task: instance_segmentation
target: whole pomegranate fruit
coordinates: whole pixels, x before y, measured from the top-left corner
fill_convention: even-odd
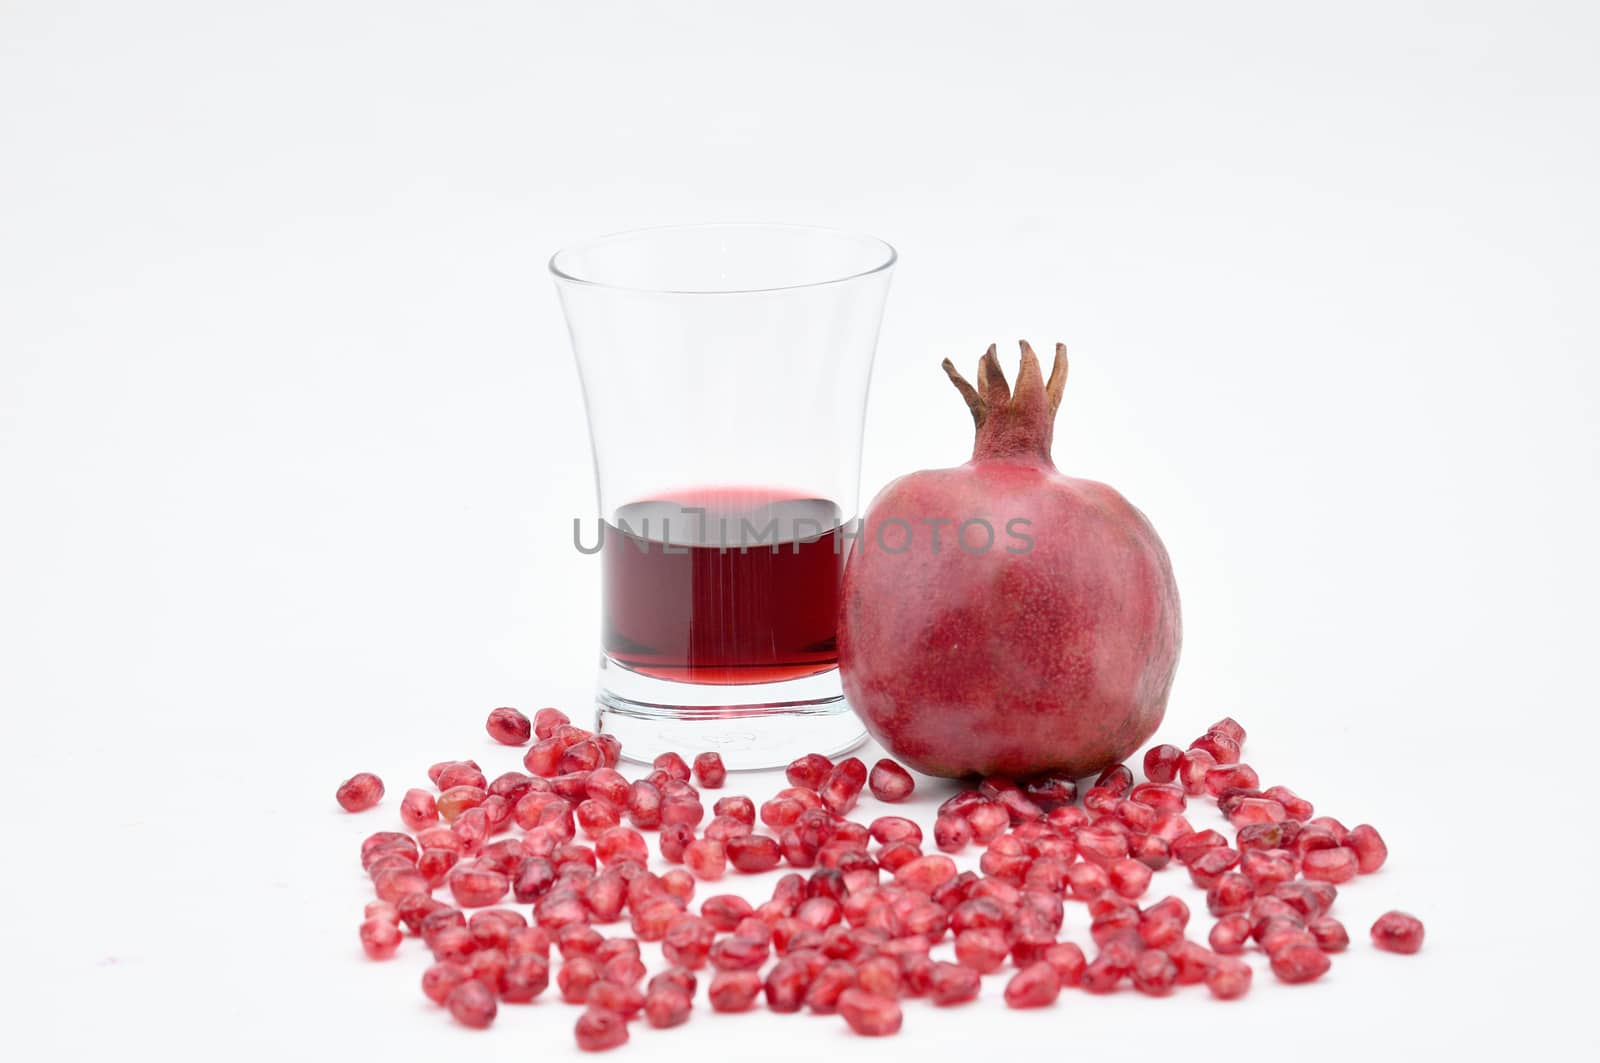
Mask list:
[[[1181,642],[1179,600],[1167,553],[1147,519],[1109,485],[1063,476],[1050,459],[1053,424],[1068,373],[1064,346],[1059,344],[1048,384],[1031,347],[1024,340],[1015,391],[1010,390],[992,345],[980,361],[975,388],[946,360],[942,366],[971,409],[977,430],[972,459],[960,467],[916,472],[893,481],[873,500],[845,568],[838,635],[843,693],[873,735],[898,759],[928,774],[1025,776],[1056,771],[1084,777],[1128,757],[1154,732],[1164,714]]]

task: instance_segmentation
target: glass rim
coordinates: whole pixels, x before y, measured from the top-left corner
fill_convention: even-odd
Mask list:
[[[548,269],[558,280],[585,286],[616,291],[666,295],[737,295],[770,293],[810,289],[845,283],[888,271],[899,260],[896,247],[881,238],[865,233],[829,227],[794,224],[755,222],[711,222],[647,227],[608,233],[559,248],[548,260]],[[617,284],[582,276],[559,264],[559,260],[613,241],[652,234],[714,230],[719,229],[754,230],[817,234],[843,238],[877,246],[882,256],[880,261],[868,268],[813,281],[754,288],[681,289],[663,287]]]

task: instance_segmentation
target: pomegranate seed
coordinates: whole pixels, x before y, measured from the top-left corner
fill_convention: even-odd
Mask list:
[[[902,1013],[899,1005],[895,1000],[858,988],[848,988],[840,994],[837,1004],[838,1010],[853,1031],[861,1036],[882,1036],[895,1034],[901,1029]]]
[[[570,720],[561,710],[551,707],[546,707],[538,710],[533,717],[533,732],[535,737],[541,740],[548,738],[559,728],[570,724]]]
[[[1209,950],[1195,942],[1186,941],[1169,953],[1177,966],[1178,972],[1177,982],[1181,985],[1196,984],[1203,981],[1219,958]]]
[[[612,1012],[630,1020],[642,1010],[645,1000],[644,994],[635,985],[612,982],[603,977],[590,988],[586,1001],[590,1010],[598,1009]],[[618,962],[637,963],[622,957]]]
[[[1134,783],[1134,777],[1132,771],[1124,764],[1118,763],[1104,770],[1095,782],[1094,787],[1108,790],[1118,797],[1124,796]]]
[[[983,974],[991,973],[1003,966],[1009,949],[1004,931],[995,927],[978,927],[958,932],[955,942],[955,953],[958,962]]]
[[[1166,952],[1153,948],[1140,953],[1133,966],[1131,976],[1135,989],[1148,995],[1158,996],[1167,994],[1178,980],[1178,967]]]
[[[1163,744],[1151,748],[1144,756],[1143,767],[1146,778],[1152,783],[1163,784],[1171,783],[1177,776],[1178,769],[1184,752],[1171,744]]]
[[[1187,795],[1194,796],[1205,793],[1204,781],[1206,773],[1217,765],[1218,761],[1209,751],[1192,748],[1183,754],[1179,765],[1178,780]]]
[[[1364,874],[1376,871],[1383,866],[1387,858],[1387,848],[1382,838],[1376,829],[1366,824],[1361,824],[1349,830],[1344,844],[1356,854],[1358,871]]]
[[[1249,990],[1253,973],[1251,967],[1242,960],[1234,956],[1223,956],[1218,958],[1205,975],[1204,981],[1213,996],[1222,1000],[1231,1000],[1245,995]]]
[[[364,920],[377,918],[398,924],[401,920],[400,911],[396,904],[385,901],[378,900],[369,902],[364,906],[363,913]]]
[[[762,988],[762,980],[759,974],[752,970],[725,970],[719,972],[712,978],[708,991],[711,1007],[718,1012],[742,1012],[750,1009]]]
[[[859,988],[875,995],[893,999],[900,995],[900,963],[891,956],[880,955],[864,961],[857,969],[857,981]]]
[[[813,977],[805,993],[805,1005],[815,1014],[831,1014],[836,1011],[839,997],[846,989],[854,988],[857,984],[855,968],[848,962],[836,959],[825,964]]]
[[[1347,882],[1356,875],[1358,868],[1358,858],[1355,850],[1342,847],[1315,850],[1305,853],[1301,862],[1302,875],[1309,880],[1334,883]]]
[[[702,838],[688,844],[684,852],[683,858],[686,866],[693,876],[703,881],[714,881],[721,878],[725,872],[727,863],[726,851],[722,842],[712,838]]]
[[[692,1008],[691,995],[675,985],[664,984],[659,986],[654,986],[646,993],[643,1011],[651,1027],[662,1029],[678,1026],[688,1021]]]
[[[833,762],[828,758],[820,754],[811,753],[798,758],[787,766],[785,775],[791,786],[803,788],[815,791],[819,789],[833,770]]]
[[[713,806],[713,816],[724,816],[738,821],[749,827],[753,827],[756,820],[756,806],[750,798],[742,795],[733,795],[718,799]]]
[[[934,963],[930,975],[929,995],[933,1003],[939,1006],[948,1006],[967,1002],[977,998],[981,987],[981,977],[977,971],[962,965],[942,961]]]
[[[456,987],[472,978],[472,971],[464,964],[453,962],[440,962],[432,965],[424,972],[421,982],[423,994],[436,1004],[443,1005],[451,993]]]
[[[529,741],[533,732],[532,722],[523,714],[514,708],[502,707],[491,711],[487,717],[486,729],[491,738],[502,744],[513,746],[521,746]]]
[[[674,795],[664,796],[660,812],[660,820],[663,827],[680,824],[692,827],[696,826],[704,816],[704,808],[700,801],[692,796]]]
[[[509,890],[510,884],[506,875],[495,871],[463,865],[453,870],[449,877],[449,885],[456,903],[462,907],[484,907],[498,903]]]
[[[804,961],[796,957],[790,957],[779,961],[768,974],[765,980],[764,988],[769,1010],[781,1013],[796,1013],[803,1004],[811,979]]]
[[[642,865],[648,861],[648,850],[644,837],[636,831],[627,827],[617,826],[603,832],[596,841],[594,852],[602,864],[609,865],[628,860],[635,861]]]
[[[1035,805],[1048,813],[1057,809],[1073,805],[1077,797],[1077,786],[1075,780],[1066,775],[1050,774],[1032,778],[1022,784],[1022,792]]]
[[[1285,807],[1288,817],[1301,822],[1309,821],[1315,813],[1312,803],[1300,797],[1287,787],[1278,785],[1269,788],[1263,793],[1264,797],[1277,801]]]
[[[654,768],[665,772],[668,777],[679,781],[686,782],[691,778],[691,770],[689,765],[682,756],[675,752],[666,752],[656,757],[651,764]]]
[[[1172,815],[1184,811],[1188,803],[1183,788],[1177,784],[1149,782],[1135,786],[1129,793],[1129,798],[1133,801],[1150,808],[1160,815]]]
[[[1349,946],[1348,932],[1342,923],[1332,917],[1324,916],[1308,922],[1307,928],[1320,948],[1325,952],[1342,952]]]
[[[620,818],[616,810],[605,802],[590,799],[582,801],[577,807],[574,814],[577,825],[588,838],[596,839],[607,831],[620,825]]]
[[[592,739],[584,739],[569,747],[562,755],[557,764],[557,774],[569,774],[592,771],[603,765],[604,753],[600,745]]]
[[[1271,967],[1275,976],[1285,982],[1295,984],[1314,980],[1326,972],[1331,965],[1327,956],[1313,941],[1308,943],[1294,942],[1269,951]]]
[[[1210,754],[1218,764],[1227,764],[1238,763],[1241,745],[1225,733],[1211,731],[1190,744],[1190,751],[1199,750]]]
[[[873,819],[868,829],[873,840],[885,844],[898,841],[908,840],[914,843],[920,843],[923,837],[921,827],[914,821],[900,816],[884,816]]]
[[[469,979],[458,984],[449,992],[445,1003],[452,1017],[458,1022],[470,1028],[483,1029],[491,1024],[497,1012],[497,1005],[493,992],[480,981]]]
[[[596,1006],[587,1008],[577,1021],[575,1027],[575,1036],[578,1047],[585,1051],[603,1051],[618,1047],[628,1041],[629,1033],[624,1017],[615,1011]]]
[[[1371,937],[1375,946],[1382,950],[1405,954],[1414,954],[1423,945],[1424,929],[1422,922],[1415,917],[1399,911],[1389,911],[1372,924]]]
[[[420,831],[438,823],[438,813],[434,798],[427,790],[413,788],[408,790],[401,801],[400,812],[402,820],[408,828],[414,831]]]
[[[355,775],[340,784],[336,792],[336,800],[345,811],[353,813],[369,809],[378,804],[384,793],[384,786],[380,778],[372,773],[363,772]]]
[[[565,961],[580,956],[593,957],[596,952],[605,939],[599,932],[585,924],[571,924],[560,929],[555,938],[555,943]]]
[[[762,940],[735,935],[718,939],[712,946],[709,953],[710,964],[716,969],[725,971],[740,970],[755,970],[762,966],[769,956],[768,944]]]
[[[668,961],[678,966],[689,969],[699,969],[707,963],[710,949],[715,940],[716,928],[703,918],[683,914],[673,920],[662,939],[663,954]]]
[[[777,867],[782,859],[782,852],[776,839],[766,836],[750,834],[729,839],[725,844],[727,858],[737,870],[746,873],[757,873]]]
[[[1121,981],[1127,975],[1128,970],[1102,955],[1086,965],[1079,983],[1088,992],[1099,994],[1114,992]]]
[[[1109,875],[1106,870],[1097,864],[1080,863],[1069,866],[1068,875],[1068,883],[1073,896],[1082,900],[1088,900],[1099,895],[1111,888]]]
[[[1225,716],[1208,728],[1208,732],[1221,733],[1232,739],[1235,743],[1241,746],[1246,742],[1246,731],[1234,718]]]
[[[1055,1002],[1062,988],[1061,976],[1058,970],[1048,962],[1041,961],[1022,968],[1009,981],[1003,994],[1007,1006],[1020,1009],[1047,1006]]]
[[[818,791],[825,806],[837,816],[843,816],[853,808],[867,780],[867,768],[859,758],[849,757],[835,766]]]
[[[938,888],[955,877],[958,870],[951,857],[939,854],[929,854],[912,860],[899,868],[895,873],[895,884],[903,888],[917,890],[930,895]]]
[[[1113,862],[1107,869],[1111,886],[1120,895],[1134,900],[1143,895],[1148,888],[1152,875],[1151,869],[1137,860],[1130,858],[1124,858]]]
[[[1250,879],[1244,875],[1236,872],[1227,872],[1218,876],[1207,890],[1207,906],[1212,915],[1219,916],[1242,912],[1246,910],[1254,896],[1255,888]]]
[[[674,868],[660,875],[660,883],[663,891],[668,894],[686,902],[693,898],[695,891],[695,879],[689,871],[679,868]]]
[[[985,802],[970,809],[964,814],[972,831],[973,839],[981,844],[988,844],[1005,832],[1010,823],[1010,816],[1004,807],[993,803]]]
[[[1257,773],[1247,764],[1220,764],[1206,772],[1204,779],[1204,786],[1207,792],[1214,797],[1222,795],[1226,790],[1237,788],[1254,789],[1260,785]]]
[[[485,790],[479,787],[467,785],[459,785],[445,789],[436,800],[436,811],[447,822],[454,822],[465,810],[481,805],[488,796]]]
[[[1208,940],[1212,951],[1226,955],[1234,955],[1243,951],[1250,937],[1251,921],[1247,915],[1236,913],[1222,916],[1211,929]]]
[[[719,789],[725,784],[727,772],[719,753],[713,752],[704,752],[696,756],[693,762],[693,777],[700,786],[707,789]]]
[[[559,765],[566,748],[559,739],[552,736],[535,742],[523,755],[523,764],[526,770],[534,776],[547,778],[556,775]]]
[[[740,921],[752,915],[754,910],[748,901],[737,895],[726,894],[709,897],[701,904],[701,915],[719,932],[733,932]]]
[[[463,785],[487,789],[487,780],[479,765],[471,760],[441,762],[433,767],[438,770],[429,769],[430,779],[440,791]]]
[[[763,803],[760,809],[760,818],[765,825],[774,830],[781,831],[796,823],[805,810],[799,801],[785,798],[777,798]]]
[[[915,781],[908,771],[890,759],[881,759],[873,765],[869,775],[868,784],[871,792],[878,800],[891,803],[900,802],[911,796],[915,788]]]
[[[359,936],[363,949],[368,957],[374,960],[383,960],[391,958],[395,953],[401,941],[401,933],[396,921],[381,917],[367,918],[359,927]]]
[[[1199,887],[1209,889],[1219,876],[1237,866],[1240,860],[1240,854],[1228,846],[1224,845],[1207,849],[1188,863],[1188,868],[1192,881]]]
[[[386,869],[374,875],[373,880],[376,895],[381,900],[398,905],[401,900],[409,894],[429,892],[431,887],[425,876],[416,869],[408,866]]]

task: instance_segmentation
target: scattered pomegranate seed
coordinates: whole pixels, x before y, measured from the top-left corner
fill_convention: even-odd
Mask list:
[[[1048,962],[1040,961],[1023,968],[1012,977],[1005,988],[1004,997],[1006,1004],[1013,1008],[1031,1008],[1047,1006],[1055,1002],[1062,988],[1061,976],[1058,970]]]
[[[1358,871],[1365,874],[1377,871],[1387,860],[1387,848],[1381,836],[1375,828],[1366,824],[1361,824],[1349,830],[1345,840],[1345,845],[1356,854]]]
[[[491,1025],[497,1011],[497,1005],[493,992],[480,981],[471,979],[458,983],[449,993],[445,1002],[447,1009],[456,1021],[469,1028],[482,1029]]]
[[[1009,950],[1005,932],[997,927],[977,927],[958,932],[955,942],[955,953],[958,962],[983,974],[991,973],[1003,966]]]
[[[578,1047],[585,1051],[602,1051],[615,1048],[627,1042],[629,1035],[625,1018],[617,1012],[601,1007],[589,1007],[578,1019],[575,1026],[575,1036]]]
[[[859,758],[850,757],[836,764],[818,791],[825,806],[837,816],[843,816],[853,808],[862,788],[866,785],[868,772],[864,763]]]
[[[1313,941],[1308,943],[1294,942],[1269,952],[1272,970],[1280,980],[1290,983],[1300,983],[1316,980],[1330,968],[1330,962],[1325,954]]]
[[[370,917],[361,924],[359,934],[362,947],[369,958],[376,960],[386,960],[394,955],[401,942],[401,934],[396,921],[381,917]]]
[[[1183,754],[1179,765],[1178,780],[1187,795],[1195,796],[1205,793],[1205,776],[1219,761],[1207,750],[1191,748]]]
[[[353,813],[370,809],[378,804],[384,793],[384,786],[380,778],[373,773],[361,772],[344,781],[336,790],[336,800],[345,811]]]
[[[1166,952],[1154,947],[1139,954],[1133,966],[1131,975],[1134,986],[1138,991],[1148,995],[1157,996],[1167,994],[1177,982],[1179,973],[1178,967]]]
[[[491,711],[487,717],[486,728],[491,738],[504,745],[519,746],[527,744],[533,733],[532,723],[526,716],[514,708],[502,707]]]
[[[1220,918],[1212,928],[1208,938],[1211,949],[1219,954],[1234,955],[1243,951],[1250,938],[1251,922],[1250,918],[1243,914],[1229,914]]]
[[[1301,871],[1305,878],[1322,882],[1337,883],[1348,881],[1356,875],[1358,868],[1358,858],[1355,851],[1341,846],[1336,848],[1320,849],[1305,853],[1301,863]]]
[[[708,789],[717,789],[722,787],[726,781],[727,772],[720,755],[715,752],[704,752],[696,756],[693,763],[693,777],[699,785]]]
[[[720,1012],[740,1012],[748,1010],[754,1003],[763,986],[761,976],[753,970],[721,970],[713,977],[708,989],[708,994],[713,1010]]]
[[[1184,752],[1174,745],[1162,744],[1151,748],[1144,756],[1143,767],[1147,780],[1153,783],[1163,784],[1172,783],[1176,778]]]
[[[859,988],[850,988],[843,991],[838,998],[837,1007],[839,1012],[853,1031],[861,1036],[883,1036],[895,1034],[901,1029],[902,1013],[898,1003],[891,998],[875,994]]]
[[[1382,950],[1405,954],[1415,954],[1423,945],[1424,929],[1422,922],[1413,916],[1399,911],[1390,911],[1379,917],[1371,927],[1371,937],[1375,946]]]
[[[727,858],[737,870],[747,873],[757,873],[775,868],[782,860],[782,852],[776,839],[766,836],[749,834],[729,839],[725,844]]]
[[[675,752],[665,752],[656,757],[652,763],[653,767],[666,773],[669,778],[683,782],[687,782],[691,777],[691,770],[689,765],[682,756]]]
[[[1247,963],[1235,956],[1220,956],[1205,974],[1204,981],[1213,996],[1221,1000],[1231,1000],[1245,995],[1249,990],[1253,973],[1251,968]]]
[[[892,803],[903,801],[912,795],[916,784],[911,774],[894,761],[885,758],[876,762],[870,771],[868,785],[873,795],[879,800]]]

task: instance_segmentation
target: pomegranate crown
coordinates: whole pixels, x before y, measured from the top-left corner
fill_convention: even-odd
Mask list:
[[[1063,395],[1067,374],[1066,345],[1057,342],[1054,361],[1048,382],[1043,376],[1038,357],[1027,341],[1022,339],[1020,364],[1014,391],[1008,384],[992,343],[979,361],[976,388],[966,380],[948,358],[942,362],[943,369],[965,400],[973,416],[976,433],[972,460],[1011,459],[1041,459],[1049,465],[1055,415]]]

